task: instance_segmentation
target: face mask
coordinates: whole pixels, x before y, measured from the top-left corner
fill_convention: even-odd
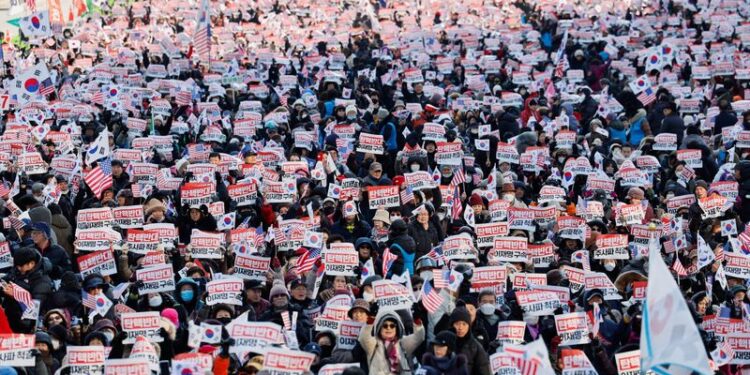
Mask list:
[[[112,339],[113,341],[115,334],[109,331],[104,331],[103,333],[107,339],[108,344],[109,343],[112,343]]]
[[[615,268],[615,263],[605,263],[604,266],[605,270],[607,270],[609,272],[613,271]]]
[[[441,174],[443,178],[447,178],[451,177],[452,173],[453,172],[448,172],[450,173],[441,173]]]
[[[504,194],[503,196],[503,200],[510,202],[514,201],[515,199],[515,194]]]
[[[221,322],[222,325],[226,325],[230,323],[232,320],[232,318],[230,317],[224,317],[216,319]]]
[[[328,345],[322,345],[321,348],[321,357],[325,358],[330,357],[330,356],[332,352],[332,346]]]
[[[539,319],[539,317],[538,316],[534,316],[524,315],[523,319],[527,324],[528,325],[535,325],[538,323]]]
[[[558,164],[563,165],[565,162],[567,158],[565,157],[560,157],[556,160],[558,160]]]
[[[52,338],[51,339],[53,350],[58,350],[60,347],[60,341],[58,339]]]
[[[420,273],[420,277],[425,281],[423,282],[428,282],[429,280],[433,280],[433,272],[431,271],[423,271],[421,272]]]
[[[485,315],[493,315],[495,311],[495,306],[492,304],[488,303],[480,305],[480,309],[481,313]]]
[[[186,290],[182,290],[180,293],[180,295],[183,301],[187,302],[191,302],[193,299],[194,295],[194,291],[192,289],[188,289]]]
[[[442,212],[439,212],[438,215],[439,220],[441,221],[445,219],[446,214]]]
[[[157,296],[149,297],[148,302],[149,306],[152,307],[157,307],[161,306],[162,302],[162,297],[159,295],[155,295]]]
[[[347,119],[352,121],[356,119],[356,115],[347,115]]]
[[[413,172],[416,172],[420,170],[420,166],[418,164],[414,164],[410,166],[410,170]]]
[[[374,299],[374,294],[373,294],[369,292],[363,292],[363,299],[368,302],[368,303],[373,301]]]
[[[329,215],[333,214],[335,211],[335,207],[324,207],[323,210],[324,214]]]

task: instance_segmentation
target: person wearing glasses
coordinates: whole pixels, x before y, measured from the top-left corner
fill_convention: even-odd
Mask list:
[[[425,337],[425,331],[420,320],[415,319],[414,333],[404,337],[404,326],[398,314],[392,311],[385,312],[381,311],[375,319],[373,324],[366,325],[360,332],[359,341],[367,356],[369,372],[371,374],[389,374],[410,375],[414,373],[413,362],[414,351],[421,345]]]

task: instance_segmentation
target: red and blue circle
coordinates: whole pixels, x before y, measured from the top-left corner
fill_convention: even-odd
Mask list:
[[[30,20],[33,27],[37,29],[41,27],[41,22],[38,16],[32,16]]]
[[[38,80],[34,78],[28,78],[24,83],[24,87],[28,92],[33,93],[37,92],[40,88],[40,84]]]
[[[215,333],[213,329],[209,328],[206,329],[204,334],[206,338],[210,339],[214,337]]]

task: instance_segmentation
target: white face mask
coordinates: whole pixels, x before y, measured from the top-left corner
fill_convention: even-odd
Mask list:
[[[604,264],[604,268],[609,272],[610,272],[615,269],[615,263],[614,263],[609,262]]]
[[[420,170],[420,166],[417,164],[412,164],[414,165],[410,165],[410,169],[412,172],[416,172]]]
[[[446,213],[442,212],[439,212],[438,215],[439,220],[441,221],[445,219]]]
[[[528,325],[535,325],[538,323],[539,319],[539,317],[537,316],[524,315],[523,319],[527,324]]]
[[[111,344],[113,339],[114,339],[115,334],[109,331],[104,331],[103,333],[107,339],[109,344]]]
[[[421,271],[419,275],[424,281],[425,282],[429,282],[427,281],[433,280],[433,272],[431,271]]]
[[[510,202],[513,202],[515,199],[515,194],[504,194],[503,196],[503,200]]]
[[[150,307],[157,307],[161,306],[162,302],[162,298],[160,295],[156,295],[156,296],[149,297],[148,302]]]
[[[374,299],[374,294],[369,292],[363,292],[363,299],[368,302],[368,303],[373,301]]]
[[[489,303],[485,303],[480,306],[480,310],[482,314],[487,315],[493,315],[495,311],[495,307],[493,304]]]
[[[53,350],[56,350],[60,348],[60,342],[59,340],[55,338],[51,338],[52,346]]]

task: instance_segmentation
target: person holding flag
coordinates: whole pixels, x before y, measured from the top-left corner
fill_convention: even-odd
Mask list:
[[[51,279],[44,268],[41,254],[35,249],[31,247],[25,247],[16,251],[13,257],[13,267],[9,273],[3,277],[1,282],[4,293],[2,307],[13,332],[33,333],[36,324],[35,320],[22,319],[23,313],[27,310],[33,308],[34,299],[44,306],[53,292]]]

